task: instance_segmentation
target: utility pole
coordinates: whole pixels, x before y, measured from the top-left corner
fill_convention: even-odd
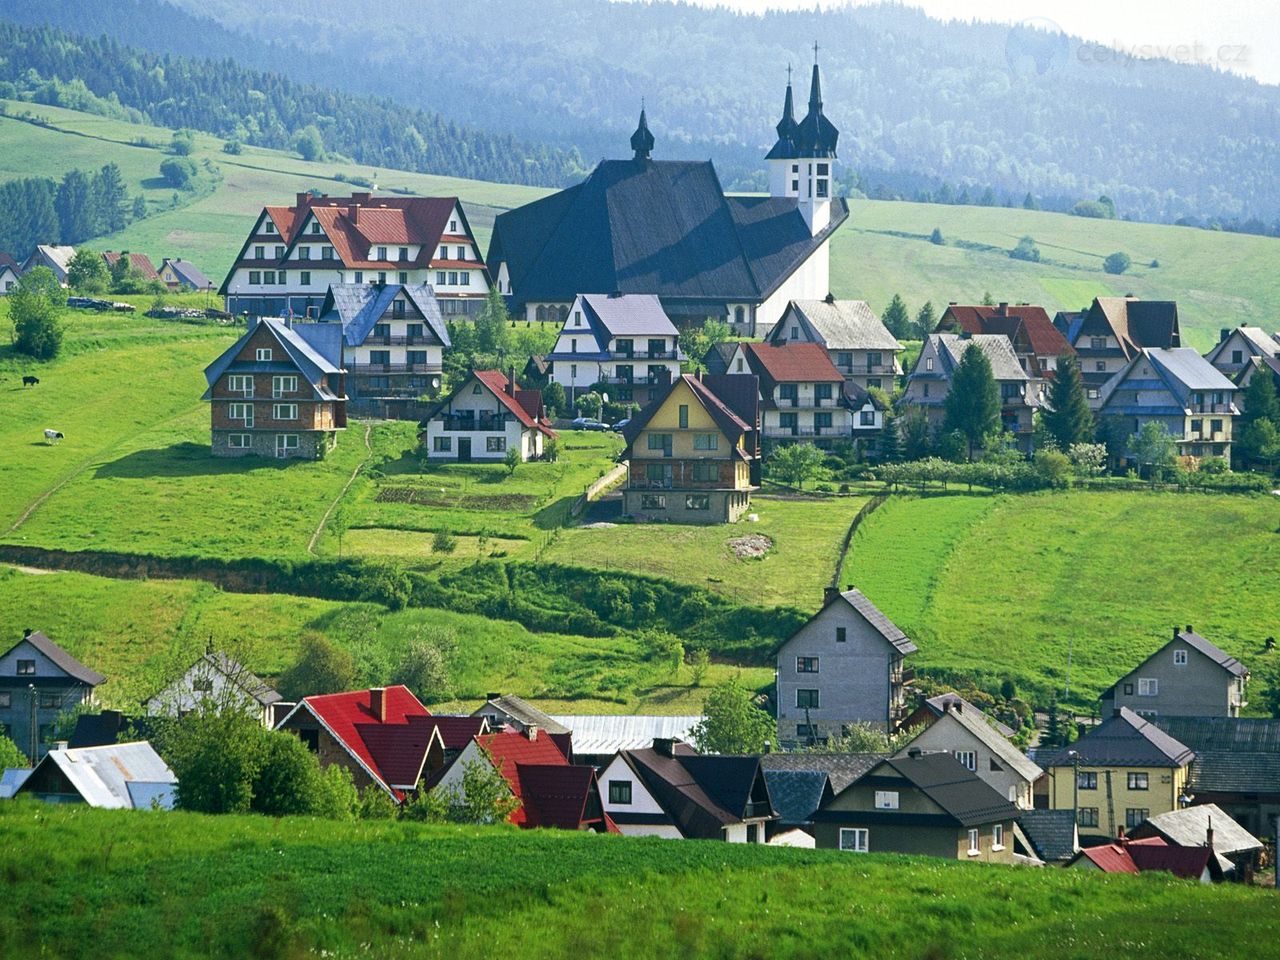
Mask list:
[[[28,684],[30,723],[29,742],[30,748],[29,755],[33,768],[37,761],[38,743],[37,702],[37,692],[34,684]]]
[[[1075,750],[1068,750],[1068,756],[1072,759],[1073,777],[1073,820],[1078,831],[1079,824],[1078,821],[1079,811],[1078,802],[1079,780],[1079,753]]]

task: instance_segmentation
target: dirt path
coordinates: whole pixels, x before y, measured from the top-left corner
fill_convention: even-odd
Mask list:
[[[316,556],[315,547],[326,525],[361,470],[367,466],[373,455],[370,440],[373,423],[368,421],[365,426],[364,439],[367,455],[353,470],[345,485],[329,506],[309,541],[307,547],[308,554]]]
[[[39,568],[15,564],[11,564],[6,563],[0,565],[7,568],[12,569],[25,574],[34,575],[47,575],[61,572],[55,570],[43,568]]]

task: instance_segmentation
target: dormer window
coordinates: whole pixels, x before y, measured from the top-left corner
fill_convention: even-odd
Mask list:
[[[264,224],[264,232],[268,234],[275,234],[275,225],[271,220],[267,220]]]
[[[400,247],[398,250],[398,260],[402,262],[409,260],[409,247]]]
[[[379,246],[377,249],[377,259],[380,261],[386,261],[388,258],[387,254],[389,249],[385,246]]]
[[[316,221],[312,220],[310,227],[310,232],[313,234],[319,234],[321,231],[320,224]]]

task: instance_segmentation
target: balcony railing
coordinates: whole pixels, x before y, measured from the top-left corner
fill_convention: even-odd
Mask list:
[[[1193,413],[1202,414],[1227,414],[1232,412],[1232,404],[1224,402],[1212,403],[1214,402],[1208,402],[1204,403],[1195,403],[1191,404],[1190,408]]]
[[[438,344],[424,333],[419,335],[381,335],[370,334],[363,342],[363,346],[412,346],[421,345],[428,346]]]
[[[678,360],[678,354],[677,350],[647,351],[636,350],[631,352],[623,351],[610,351],[611,359],[628,361],[633,360]]]
[[[843,433],[847,433],[847,430],[837,428],[833,426],[827,427],[803,427],[769,426],[764,429],[764,436],[769,437],[810,437],[833,436]]]
[[[444,430],[454,432],[502,432],[506,430],[507,418],[499,416],[472,418],[450,417],[444,418],[442,424]]]
[[[790,408],[819,409],[835,409],[838,405],[838,399],[834,397],[828,398],[800,397],[780,397],[778,405]]]
[[[358,375],[381,374],[404,373],[437,374],[442,372],[442,365],[438,363],[354,363],[347,366],[347,373]]]
[[[599,382],[609,384],[632,385],[644,386],[669,383],[671,379],[670,375],[663,376],[655,375],[626,376],[608,375],[599,377]]]

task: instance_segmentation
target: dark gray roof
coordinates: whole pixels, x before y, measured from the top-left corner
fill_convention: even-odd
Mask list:
[[[919,649],[902,631],[863,594],[858,589],[851,589],[841,592],[841,598],[857,611],[874,629],[900,653],[904,655],[915,653]]]
[[[1069,766],[1074,762],[1070,752],[1075,750],[1080,765],[1095,766],[1150,766],[1181,767],[1195,758],[1193,750],[1153,723],[1146,720],[1128,708],[1122,707],[1112,716],[1070,745],[1037,760],[1042,767]]]
[[[449,334],[433,290],[428,284],[344,284],[330,285],[319,317],[325,324],[340,323],[345,343],[352,347],[361,345],[401,292],[420,312],[426,325],[445,348],[451,345]]]
[[[941,808],[959,824],[965,827],[1017,818],[1018,808],[969,770],[949,753],[932,753],[913,757],[890,758],[873,768],[866,776],[896,773],[907,780]]]
[[[801,826],[811,823],[813,814],[831,791],[828,775],[824,772],[804,770],[771,770],[766,768],[764,773],[773,805],[779,816],[780,826],[787,827]]]
[[[902,349],[902,345],[889,331],[882,321],[864,300],[792,300],[790,306],[815,334],[813,338],[822,343],[830,350],[857,349],[895,351]],[[776,324],[767,339],[775,341],[787,338],[783,324]]]
[[[709,373],[713,375],[723,375],[728,373],[730,360],[740,344],[736,341],[728,341],[715,344],[709,349],[701,360]]]
[[[1076,854],[1077,850],[1075,810],[1064,810],[1033,809],[1019,811],[1019,825],[1027,839],[1031,842],[1038,857],[1047,862],[1068,860]]]
[[[802,158],[835,158],[839,134],[837,128],[824,116],[819,67],[816,62],[812,67],[811,86],[807,115],[798,123],[794,136],[796,156]]]
[[[1002,762],[1025,780],[1033,783],[1043,774],[1043,770],[1016,747],[993,726],[986,714],[976,708],[971,707],[946,711],[930,729],[936,729],[938,724],[949,722],[948,718],[960,726],[985,746]],[[908,744],[897,753],[903,756],[911,748]],[[956,743],[954,749],[964,749],[963,743]],[[948,749],[953,748],[947,743]]]
[[[785,159],[797,159],[795,137],[798,125],[794,115],[794,102],[792,84],[788,81],[785,96],[782,116],[775,128],[779,138],[766,156],[766,160]]]
[[[209,387],[201,399],[211,400],[213,386],[224,373],[233,368],[247,372],[253,372],[263,365],[248,363],[237,363],[236,358],[246,342],[264,325],[273,335],[298,371],[322,399],[339,399],[330,392],[325,379],[327,375],[341,372],[341,333],[331,324],[294,324],[275,318],[262,318],[248,327],[244,334],[204,370]],[[279,364],[269,364],[267,370],[290,369]]]
[[[1188,391],[1234,391],[1235,385],[1195,350],[1189,347],[1144,348],[1144,352],[1154,365]]]
[[[67,675],[89,686],[95,686],[106,681],[104,676],[86,666],[51,640],[42,632],[37,630],[31,633],[5,651],[5,655],[25,643],[29,644],[52,662]]]
[[[761,764],[766,773],[781,771],[821,773],[828,778],[834,791],[838,793],[877,764],[889,756],[885,753],[843,753],[787,752],[767,754],[761,757]]]
[[[209,278],[191,262],[180,259],[168,259],[167,263],[180,278],[197,289],[208,289],[214,286]]]
[[[1132,675],[1167,649],[1171,643],[1179,641],[1184,642],[1235,677],[1247,676],[1249,671],[1239,660],[1223,651],[1210,641],[1193,631],[1175,628],[1173,639],[1168,641],[1125,675],[1127,677]],[[1102,698],[1109,698],[1113,695],[1116,683],[1102,693]]]
[[[757,302],[769,294],[848,217],[844,200],[833,200],[831,222],[826,230],[812,237],[794,198],[726,197],[711,162],[631,160],[604,160],[583,183],[497,216],[487,262],[493,271],[506,261],[515,302],[569,302],[582,293],[650,293],[668,299]]]
[[[687,745],[677,744],[671,756],[654,749],[624,751],[619,754],[645,783],[646,787],[687,838],[720,839],[723,826],[742,822],[747,819],[776,819],[776,814],[768,800],[768,788],[758,756],[701,756]],[[753,794],[759,795],[766,809],[752,807]]]
[[[1197,754],[1191,770],[1189,785],[1192,792],[1280,794],[1280,719],[1215,717],[1160,717],[1153,720],[1168,735],[1188,745]]]

